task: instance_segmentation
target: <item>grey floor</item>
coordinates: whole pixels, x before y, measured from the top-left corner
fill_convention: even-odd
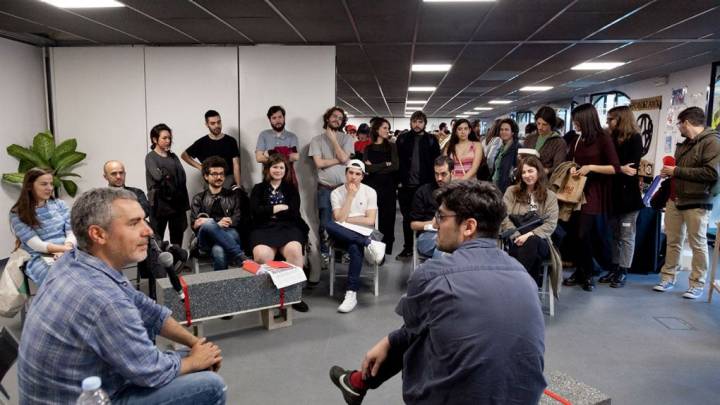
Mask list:
[[[657,276],[631,275],[627,288],[616,289],[601,285],[591,294],[576,288],[563,288],[554,319],[546,316],[546,371],[559,370],[610,395],[614,404],[699,404],[720,403],[716,392],[720,375],[720,294],[711,305],[704,299],[695,302],[680,297],[687,285],[687,273],[683,272],[674,292],[658,293],[651,291]],[[204,332],[223,349],[224,362],[220,373],[228,384],[228,404],[343,404],[338,390],[328,380],[327,371],[334,363],[347,367],[358,367],[366,350],[387,333],[400,325],[402,320],[394,313],[394,306],[403,292],[411,266],[410,262],[398,262],[389,257],[381,272],[381,293],[379,297],[372,296],[369,279],[359,295],[359,306],[352,313],[343,315],[335,312],[343,293],[339,290],[334,298],[328,296],[327,272],[323,272],[320,285],[304,294],[312,311],[296,315],[294,323],[290,328],[268,331],[261,328],[258,315],[248,315],[229,320],[208,323]],[[401,380],[398,376],[367,396],[365,404],[402,404]],[[14,367],[2,382],[17,402],[17,379]],[[0,318],[0,323],[19,335],[20,323],[18,318],[12,319]]]

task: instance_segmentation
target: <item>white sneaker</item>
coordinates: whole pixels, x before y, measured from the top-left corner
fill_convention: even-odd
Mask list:
[[[373,265],[381,263],[385,256],[386,244],[382,242],[378,241],[371,240],[370,244],[364,248],[364,254],[368,262]]]
[[[690,299],[699,299],[703,294],[703,287],[691,287],[683,294],[683,298]]]
[[[344,300],[338,308],[338,312],[344,313],[348,313],[352,311],[357,305],[357,301],[356,292],[348,290],[346,292]]]

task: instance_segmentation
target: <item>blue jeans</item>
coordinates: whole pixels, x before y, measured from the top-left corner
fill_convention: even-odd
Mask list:
[[[318,187],[317,196],[319,216],[319,237],[320,253],[328,253],[328,247],[324,235],[327,223],[332,221],[331,194],[332,190],[322,187]]]
[[[435,258],[440,257],[442,253],[436,246],[437,236],[437,232],[427,231],[422,233],[416,237],[416,247],[419,254],[426,257],[430,257]]]
[[[213,266],[214,270],[223,270],[228,268],[227,263],[227,258],[234,259],[243,253],[238,232],[233,228],[224,228],[219,226],[214,220],[210,219],[203,224],[197,231],[198,245],[201,250],[206,251],[210,251],[213,259]]]
[[[359,289],[359,278],[362,268],[364,256],[364,247],[370,243],[369,238],[346,228],[333,221],[329,221],[325,226],[326,230],[338,247],[346,249],[350,257],[350,261],[348,267],[348,279],[347,290],[356,291]],[[334,258],[329,259],[334,261]]]
[[[111,401],[114,405],[133,404],[155,404],[160,405],[164,404],[171,405],[225,405],[225,395],[226,386],[222,378],[217,373],[209,371],[202,371],[179,376],[164,386],[153,388],[131,385],[112,396]]]

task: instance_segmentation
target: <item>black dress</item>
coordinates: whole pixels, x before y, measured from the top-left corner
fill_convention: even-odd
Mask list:
[[[263,182],[255,185],[252,190],[250,200],[250,206],[253,218],[253,229],[250,236],[251,249],[258,245],[264,245],[274,248],[280,248],[290,242],[297,241],[304,246],[307,242],[309,228],[300,215],[300,198],[297,188],[286,182],[281,183],[277,189],[273,189],[269,182]],[[288,205],[289,209],[273,214],[273,206],[279,204]]]
[[[373,188],[377,192],[378,215],[378,230],[383,234],[383,238],[382,242],[386,244],[386,253],[391,254],[393,249],[396,212],[396,190],[397,184],[396,180],[399,166],[396,145],[386,141],[384,144],[371,144],[366,147],[363,153],[364,160],[372,163],[366,166],[368,174],[365,178],[364,183]]]

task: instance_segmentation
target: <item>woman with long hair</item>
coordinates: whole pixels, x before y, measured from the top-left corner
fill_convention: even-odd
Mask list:
[[[513,119],[506,118],[499,121],[499,134],[498,138],[502,142],[501,147],[496,155],[491,176],[492,182],[504,193],[512,182],[513,172],[517,163],[518,147],[518,138],[519,128],[517,124]]]
[[[536,112],[535,117],[536,131],[526,135],[524,142],[524,147],[537,150],[539,153],[547,174],[550,176],[555,168],[561,163],[566,161],[567,153],[567,145],[561,134],[557,131],[553,129],[557,127],[558,118],[554,109],[549,106],[543,106]]]
[[[570,149],[569,156],[578,167],[573,167],[569,170],[572,176],[586,176],[586,182],[584,188],[584,194],[586,201],[582,206],[579,212],[574,212],[570,220],[576,222],[576,238],[578,245],[575,273],[562,283],[567,286],[580,285],[587,291],[594,290],[593,271],[593,258],[599,258],[603,250],[595,252],[604,245],[605,233],[601,227],[604,222],[605,216],[610,213],[612,202],[612,183],[613,175],[620,173],[620,167],[616,151],[611,138],[601,127],[597,111],[592,104],[586,103],[575,108],[572,112],[572,118],[574,129],[579,135]]]
[[[463,118],[455,121],[452,130],[450,139],[443,154],[453,159],[455,166],[453,172],[453,179],[458,180],[463,180],[475,178],[483,158],[483,150],[481,144],[473,139],[476,139],[473,135],[471,139],[471,126],[468,120]]]
[[[601,283],[610,283],[610,287],[619,288],[625,285],[627,273],[632,264],[635,245],[636,223],[639,211],[643,206],[637,172],[643,152],[642,138],[636,125],[634,116],[629,107],[621,106],[610,109],[607,116],[608,128],[617,153],[621,172],[613,176],[612,191],[613,206],[611,215],[608,222],[611,230],[612,267],[608,273],[597,280]]]
[[[399,159],[396,144],[389,141],[390,135],[390,122],[383,118],[377,118],[372,124],[370,130],[372,141],[363,152],[363,157],[368,175],[364,178],[364,183],[373,188],[377,192],[378,215],[378,229],[383,235],[382,242],[386,244],[386,254],[391,254],[394,241],[394,232],[396,213],[396,175],[399,168]]]
[[[496,119],[489,129],[481,142],[484,158],[478,171],[477,177],[479,180],[490,181],[494,168],[495,160],[502,146],[503,142],[500,138],[500,125],[501,119]]]
[[[32,168],[25,173],[19,198],[12,207],[9,215],[12,231],[20,243],[20,247],[31,255],[26,265],[26,274],[38,285],[42,284],[54,261],[66,252],[72,250],[77,243],[71,227],[70,218],[70,211],[64,201],[54,198],[53,176],[52,171],[39,168]]]
[[[518,260],[535,280],[538,286],[542,286],[542,261],[549,257],[549,244],[552,243],[551,236],[556,228],[559,212],[557,199],[555,194],[547,188],[547,177],[542,162],[536,156],[528,156],[519,162],[519,177],[518,183],[509,187],[504,194],[504,202],[506,206],[508,215],[503,222],[501,229],[505,230],[517,227],[521,225],[529,219],[528,214],[535,212],[537,217],[546,217],[540,225],[521,234],[516,232],[511,238],[511,243],[509,247],[509,254]]]
[[[169,226],[171,244],[182,245],[183,234],[187,226],[187,218],[186,211],[190,208],[188,193],[186,186],[186,174],[178,157],[171,151],[172,139],[172,130],[166,125],[161,123],[153,127],[150,132],[151,150],[146,156],[145,162],[146,170],[146,182],[148,193],[148,199],[151,205],[150,225],[158,238],[163,239],[167,226]]]

